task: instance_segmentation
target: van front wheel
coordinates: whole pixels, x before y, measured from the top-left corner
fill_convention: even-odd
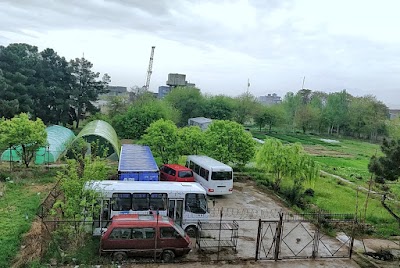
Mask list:
[[[165,250],[162,255],[162,260],[165,262],[172,262],[174,260],[175,256],[174,252],[171,250]]]
[[[124,252],[117,252],[113,254],[113,259],[116,261],[121,262],[127,259],[127,254]]]
[[[185,230],[188,236],[193,238],[196,237],[198,229],[197,231],[197,228],[194,226],[190,226],[185,229]]]

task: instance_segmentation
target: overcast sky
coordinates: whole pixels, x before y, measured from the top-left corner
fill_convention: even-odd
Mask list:
[[[230,0],[80,0],[0,0],[0,45],[6,46],[11,43],[22,42],[38,46],[40,50],[49,47],[68,59],[84,56],[94,64],[94,70],[111,75],[112,85],[133,86],[144,86],[152,46],[156,46],[150,88],[154,93],[167,79],[168,73],[183,73],[187,75],[187,80],[196,84],[204,93],[236,96],[244,92],[250,79],[250,92],[257,96],[275,93],[283,97],[288,91],[296,92],[302,88],[303,77],[305,77],[305,87],[315,91],[335,92],[345,89],[354,96],[374,95],[391,108],[400,108],[400,15],[400,2],[395,0]]]

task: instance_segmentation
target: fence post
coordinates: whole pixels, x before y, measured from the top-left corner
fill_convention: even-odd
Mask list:
[[[314,235],[313,244],[312,258],[315,259],[317,257],[318,253],[319,243],[320,225],[320,221],[321,211],[319,211],[317,215],[317,220],[316,227],[317,227],[316,231]]]
[[[260,244],[261,232],[261,228],[262,222],[260,218],[259,220],[258,228],[257,237],[256,248],[255,261],[258,261],[259,252]]]
[[[281,243],[281,239],[283,224],[283,214],[281,211],[279,214],[279,218],[280,218],[277,226],[276,235],[275,245],[274,260],[277,261],[279,257],[280,247]]]
[[[353,223],[351,236],[349,252],[349,259],[353,258],[352,257],[354,243],[355,229],[356,225],[358,225],[357,216],[355,216],[353,220]]]

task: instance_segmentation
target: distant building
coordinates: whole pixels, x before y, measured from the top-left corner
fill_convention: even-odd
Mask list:
[[[112,96],[119,96],[123,95],[123,96],[127,95],[127,87],[119,86],[108,86],[108,90],[109,92],[103,95]]]
[[[162,99],[163,98],[171,91],[171,87],[169,86],[159,86],[158,91],[158,98]]]
[[[180,86],[185,87],[183,86],[191,87],[195,87],[195,84],[186,81],[186,76],[185,74],[171,73],[169,74],[168,75],[168,79],[166,82],[166,86],[159,86],[158,93],[158,98],[163,98],[174,88]]]
[[[207,118],[203,117],[197,117],[195,118],[189,118],[188,121],[188,125],[191,126],[198,126],[202,129],[201,130],[205,131],[212,122],[212,119]]]
[[[282,102],[282,100],[280,96],[279,96],[275,93],[271,94],[269,94],[265,96],[262,96],[258,97],[258,101],[263,104],[268,105],[278,104]]]
[[[389,119],[391,119],[391,120],[399,117],[400,115],[400,109],[389,109]]]

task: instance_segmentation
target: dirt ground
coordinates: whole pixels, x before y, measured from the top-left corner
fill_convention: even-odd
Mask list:
[[[259,258],[263,260],[260,262],[248,261],[243,263],[229,264],[229,267],[242,267],[253,266],[255,267],[267,265],[271,267],[286,267],[295,265],[297,267],[360,267],[353,261],[345,258],[341,259],[322,259],[312,260],[311,257],[313,248],[312,243],[313,237],[316,229],[311,223],[287,222],[284,225],[284,242],[281,247],[281,254],[289,258],[294,257],[303,257],[307,260],[295,260],[265,261],[265,259],[271,259],[273,256],[269,249],[273,243],[273,232],[276,227],[276,222],[279,218],[279,212],[290,212],[278,199],[276,196],[270,196],[256,188],[254,182],[235,182],[233,194],[225,196],[210,198],[209,203],[211,220],[219,221],[220,217],[220,212],[222,208],[222,221],[230,221],[234,220],[239,224],[236,252],[228,248],[218,253],[215,248],[205,249],[205,254],[198,254],[199,250],[198,246],[195,246],[194,250],[183,259],[195,261],[197,260],[212,262],[218,260],[223,260],[230,263],[240,259],[250,260],[255,258],[258,227],[258,221],[260,218],[264,220],[271,220],[271,223],[267,223],[263,225],[263,241],[261,245]],[[340,247],[343,243],[334,238],[323,235],[320,241],[318,252],[321,257],[333,256],[330,254],[337,251],[336,256],[341,254],[345,256],[349,255],[347,246]],[[218,230],[204,231],[206,237],[216,237],[220,236],[225,239],[229,239],[232,231],[221,231],[220,234]],[[194,267],[200,267],[201,264],[195,264]],[[273,231],[269,233],[268,227]]]
[[[175,267],[190,267],[194,268],[203,267],[263,267],[267,266],[279,268],[294,267],[360,267],[355,261],[348,258],[325,258],[336,251],[344,256],[348,255],[348,249],[343,243],[336,239],[325,235],[321,238],[318,248],[319,258],[314,260],[310,258],[312,250],[312,238],[316,230],[315,226],[309,223],[285,222],[283,230],[284,234],[284,241],[280,251],[283,256],[292,256],[303,257],[303,259],[286,259],[277,261],[267,260],[272,257],[267,248],[272,244],[272,235],[268,235],[268,226],[272,230],[277,226],[273,224],[278,218],[279,212],[290,212],[276,196],[265,193],[255,187],[254,182],[235,182],[233,194],[221,197],[209,198],[209,202],[211,221],[218,221],[222,213],[222,220],[230,222],[235,220],[238,224],[236,252],[229,247],[218,252],[215,248],[200,250],[193,238],[193,249],[188,255],[181,259],[181,263],[165,264],[126,264],[115,266],[97,266],[101,267],[162,267],[166,268]],[[254,262],[259,218],[264,220],[268,219],[272,223],[263,225],[264,235],[259,257],[261,260]],[[221,238],[229,239],[231,235],[231,230],[227,231],[205,230],[203,236],[217,238],[221,233]],[[368,248],[375,250],[387,246],[387,240],[378,241],[376,239],[363,241]],[[399,267],[396,263],[389,263],[384,267]]]

